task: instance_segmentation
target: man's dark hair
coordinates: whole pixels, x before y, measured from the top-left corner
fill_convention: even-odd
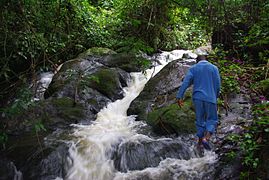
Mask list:
[[[206,56],[204,55],[198,55],[197,58],[197,62],[201,61],[202,60],[206,60]]]

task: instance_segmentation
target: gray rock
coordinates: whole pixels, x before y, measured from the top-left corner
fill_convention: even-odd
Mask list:
[[[184,59],[196,59],[197,58],[197,54],[189,52],[188,53],[184,53],[183,56]]]
[[[46,151],[51,151],[45,158],[44,156],[40,162],[39,162],[35,159],[31,160],[25,169],[24,167],[25,172],[24,175],[25,179],[42,180],[47,180],[56,179],[57,177],[64,178],[68,169],[67,165],[69,164],[67,163],[68,157],[68,148],[66,145],[62,144],[55,149],[46,149]]]
[[[179,134],[184,133],[193,132],[194,128],[194,113],[191,107],[191,102],[190,98],[187,102],[185,108],[179,109],[176,104],[176,93],[182,81],[184,75],[187,71],[190,66],[182,64],[182,60],[175,60],[166,66],[155,76],[147,83],[144,89],[140,94],[131,104],[127,112],[129,116],[130,115],[138,115],[136,120],[142,120],[146,121],[149,125],[153,126],[154,131],[160,134],[170,134],[175,133]],[[185,97],[191,97],[189,96],[187,92]]]
[[[193,155],[188,147],[183,144],[180,140],[166,139],[155,140],[145,139],[137,141],[129,141],[120,145],[114,155],[113,154],[115,167],[119,170],[123,172],[127,172],[129,170],[140,170],[144,169],[148,167],[156,167],[162,160],[167,158],[186,159],[186,160],[190,159]]]

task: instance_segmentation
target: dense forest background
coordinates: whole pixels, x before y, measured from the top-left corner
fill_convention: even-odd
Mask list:
[[[220,67],[223,79],[223,91],[227,93],[231,91],[239,91],[240,81],[248,81],[258,100],[268,99],[268,93],[264,89],[269,86],[268,76],[269,52],[269,1],[265,0],[130,0],[34,0],[0,0],[0,99],[1,111],[10,116],[27,107],[34,92],[29,88],[29,84],[34,84],[39,73],[49,71],[55,71],[60,64],[75,57],[89,48],[94,47],[104,47],[109,48],[117,52],[154,54],[159,50],[192,49],[210,44],[215,52],[210,56]],[[262,116],[262,123],[257,123],[247,136],[237,138],[237,142],[241,138],[246,143],[241,146],[245,149],[245,164],[247,168],[256,168],[260,163],[256,158],[261,146],[257,140],[262,137],[268,147],[268,105],[258,104],[254,110],[259,120]],[[5,132],[0,130],[0,144],[8,140]],[[18,99],[15,104],[11,100],[16,98]]]
[[[162,0],[137,0],[133,1],[125,0],[63,0],[39,1],[31,0],[23,1],[3,0],[0,5],[1,11],[0,17],[1,67],[0,75],[1,83],[1,92],[0,97],[4,98],[26,78],[33,77],[37,72],[55,69],[60,63],[73,58],[88,48],[99,46],[110,48],[119,52],[139,52],[154,53],[157,49],[170,50],[177,48],[186,49],[192,49],[211,42],[215,45],[226,50],[231,50],[231,55],[257,64],[266,63],[268,56],[268,15],[269,3],[264,0],[220,1],[194,0],[190,1]]]

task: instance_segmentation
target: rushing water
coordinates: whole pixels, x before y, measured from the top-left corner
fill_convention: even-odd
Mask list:
[[[113,179],[117,180],[126,179],[141,179],[141,177],[148,177],[145,179],[161,179],[161,177],[165,177],[165,174],[172,174],[173,179],[179,179],[184,173],[184,177],[194,178],[198,178],[208,165],[214,163],[216,159],[216,155],[211,152],[207,152],[202,158],[194,157],[189,160],[183,160],[168,158],[160,162],[159,166],[153,168],[149,168],[139,171],[129,171],[125,173],[117,171],[111,158],[112,153],[116,146],[123,141],[128,141],[131,137],[139,139],[141,136],[136,132],[137,122],[134,121],[134,116],[127,116],[127,110],[130,104],[139,94],[143,90],[144,86],[151,77],[159,72],[165,65],[171,61],[182,57],[182,55],[188,51],[179,50],[175,51],[162,53],[158,58],[161,64],[151,69],[147,70],[145,74],[141,73],[131,73],[132,80],[124,90],[125,95],[123,99],[111,103],[98,113],[96,121],[90,125],[74,125],[75,130],[74,131],[72,145],[69,150],[71,167],[68,172],[66,179],[71,180],[108,180]]]
[[[43,72],[45,73],[41,73],[39,78],[37,82],[36,92],[35,95],[34,100],[36,101],[44,99],[44,94],[49,85],[50,84],[54,74],[53,72]]]

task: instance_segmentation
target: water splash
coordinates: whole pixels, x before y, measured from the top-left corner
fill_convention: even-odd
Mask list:
[[[168,158],[160,162],[159,167],[147,168],[141,171],[130,171],[126,173],[122,173],[120,172],[116,173],[114,180],[128,180],[145,179],[150,180],[169,179],[173,180],[184,179],[201,179],[205,173],[206,172],[208,172],[210,168],[212,168],[211,164],[215,163],[217,159],[217,155],[213,152],[205,152],[205,156],[201,158],[193,158],[189,160],[176,159]]]
[[[51,82],[54,75],[54,73],[52,72],[43,72],[45,73],[41,73],[38,81],[37,82],[36,93],[34,99],[36,101],[44,99],[44,94],[48,87]]]

